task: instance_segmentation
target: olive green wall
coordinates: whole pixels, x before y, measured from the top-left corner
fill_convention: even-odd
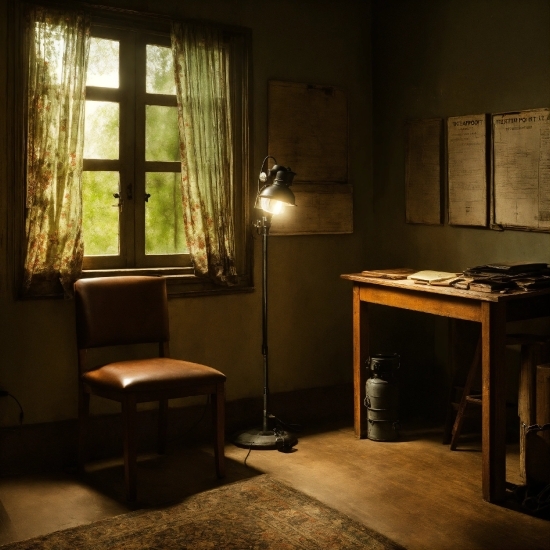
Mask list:
[[[270,240],[270,384],[272,392],[336,385],[351,382],[351,286],[338,278],[341,273],[360,270],[367,254],[372,199],[371,133],[370,2],[361,0],[231,0],[141,1],[105,0],[96,2],[139,10],[162,10],[163,14],[212,20],[253,29],[253,114],[254,172],[258,172],[267,148],[267,80],[272,79],[339,86],[347,92],[350,116],[349,181],[354,185],[354,235],[274,237]],[[8,179],[12,143],[6,122],[7,6],[13,0],[0,0],[0,339],[0,388],[10,391],[22,404],[28,424],[76,418],[76,357],[72,301],[55,300],[13,301],[13,259],[8,252],[8,192],[13,182]],[[258,287],[253,293],[212,297],[171,299],[170,304],[172,356],[209,364],[227,373],[227,394],[229,400],[262,395],[261,318],[261,293]],[[16,424],[18,411],[12,400],[0,400],[0,425]],[[260,283],[260,242],[254,239],[255,283]],[[109,412],[117,409],[95,399],[95,412]],[[291,166],[298,173],[300,166]]]
[[[373,11],[374,167],[374,218],[378,234],[376,252],[370,264],[408,265],[413,268],[460,271],[470,266],[493,261],[533,260],[550,262],[550,234],[516,231],[497,231],[446,226],[405,225],[404,178],[404,124],[407,119],[441,117],[550,107],[550,3],[546,0],[384,0],[375,2]]]
[[[405,266],[417,269],[457,271],[487,262],[532,260],[550,262],[550,234],[453,227],[446,224],[439,226],[405,224],[404,161],[404,124],[409,119],[441,117],[550,107],[550,2],[546,0],[374,0],[373,5],[373,199],[375,248],[364,264],[369,268]],[[379,311],[376,341],[380,347],[401,353],[406,364],[402,376],[415,391],[401,397],[404,403],[417,407],[439,395],[444,400],[447,394],[433,391],[448,382],[449,373],[445,373],[447,322],[438,318],[419,314]],[[535,323],[532,328],[539,330],[548,328]]]
[[[267,80],[276,79],[339,86],[347,90],[350,116],[349,178],[354,187],[354,235],[339,236],[273,237],[270,241],[270,326],[271,392],[344,384],[351,380],[351,284],[339,279],[339,274],[367,268],[400,266],[451,271],[490,261],[538,260],[550,262],[550,234],[405,224],[404,183],[404,123],[408,119],[550,107],[550,4],[549,0],[373,0],[372,17],[369,0],[193,0],[164,2],[109,0],[110,5],[241,25],[253,30],[253,119],[254,165],[257,172],[267,149]],[[8,252],[7,200],[10,183],[7,179],[11,142],[6,124],[7,0],[0,1],[0,277],[0,386],[14,394],[24,406],[27,423],[74,418],[76,414],[76,376],[72,303],[68,301],[15,301],[11,298],[13,261]],[[262,395],[261,330],[261,295],[259,288],[251,294],[170,300],[173,356],[211,364],[228,374],[228,400]],[[446,323],[438,318],[374,308],[378,323],[374,326],[373,351],[397,351],[403,355],[407,368],[402,377],[415,391],[402,396],[404,404],[412,406],[435,385],[445,384]],[[0,400],[0,425],[15,424],[18,413],[11,400]],[[255,281],[260,283],[260,242],[255,238]],[[96,412],[115,410],[102,403],[96,403]]]

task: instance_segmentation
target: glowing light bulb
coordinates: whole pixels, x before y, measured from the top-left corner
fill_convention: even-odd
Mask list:
[[[260,197],[260,205],[261,209],[273,215],[281,214],[284,210],[285,204],[280,201],[268,198]]]

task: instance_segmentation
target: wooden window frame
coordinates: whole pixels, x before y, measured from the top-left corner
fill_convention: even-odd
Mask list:
[[[251,31],[245,28],[212,23],[230,35],[239,37],[241,44],[236,68],[234,68],[234,89],[232,94],[235,141],[235,212],[236,260],[239,282],[233,286],[222,286],[202,277],[196,277],[189,258],[178,265],[170,265],[169,261],[137,266],[128,262],[124,265],[114,265],[109,260],[84,263],[82,277],[87,277],[141,274],[160,275],[167,277],[169,296],[194,296],[249,292],[253,290],[252,233],[250,219],[250,185],[252,169],[252,86]],[[8,211],[8,235],[13,294],[15,299],[21,299],[22,268],[25,252],[25,190],[26,92],[25,73],[27,58],[24,30],[23,2],[12,5],[8,16],[11,22],[9,40],[12,45],[8,54],[8,107],[9,112],[8,125],[14,143],[20,143],[21,147],[15,147],[12,160],[9,164],[8,175],[14,183],[8,197],[9,203],[15,206]],[[129,32],[148,40],[150,44],[169,45],[170,17],[148,13],[143,15],[131,10],[102,7],[91,7],[88,3],[40,0],[39,4],[87,11],[92,16],[93,36],[101,37],[102,29],[114,28],[119,32]],[[113,98],[122,92],[116,89],[96,88],[91,92],[87,99]],[[87,160],[83,169],[113,169],[117,161],[101,160]],[[144,162],[143,179],[146,171],[173,171],[173,163]],[[171,97],[158,94],[145,94],[154,105],[172,101]],[[144,113],[141,131],[135,124],[135,133],[145,132]],[[41,298],[62,298],[62,292]],[[139,191],[145,193],[144,182]],[[110,33],[108,29],[103,37],[107,38]],[[121,61],[125,54],[120,51]]]
[[[147,172],[181,173],[181,162],[146,161],[145,156],[146,106],[151,105],[177,107],[177,96],[147,93],[145,88],[146,70],[146,45],[170,46],[170,36],[93,25],[91,32],[92,37],[118,41],[119,45],[119,69],[120,79],[119,88],[95,87],[87,86],[85,99],[117,102],[119,106],[119,160],[84,159],[84,171],[118,171],[120,176],[120,192],[123,205],[120,218],[120,254],[108,256],[85,256],[83,266],[84,270],[171,268],[174,273],[179,267],[183,274],[192,267],[190,254],[166,255],[145,255],[145,185]]]

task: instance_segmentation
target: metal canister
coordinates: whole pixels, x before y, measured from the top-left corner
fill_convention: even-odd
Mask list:
[[[366,395],[364,404],[367,408],[367,437],[372,440],[381,441],[392,441],[397,439],[399,435],[399,421],[398,417],[399,391],[397,380],[397,373],[400,361],[399,354],[378,354],[370,357],[368,361],[368,367],[372,376],[366,381]]]

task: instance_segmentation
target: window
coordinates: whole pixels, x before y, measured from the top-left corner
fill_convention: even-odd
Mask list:
[[[86,84],[86,93],[83,176],[82,181],[84,260],[84,269],[147,268],[152,267],[190,267],[191,263],[186,244],[183,222],[177,107],[172,54],[168,37],[95,26],[92,30]]]
[[[69,294],[75,277],[104,275],[124,273],[158,273],[168,276],[171,294],[249,289],[252,283],[248,188],[250,177],[249,138],[250,32],[243,29],[171,21],[167,18],[91,7],[74,1],[70,11],[37,7],[14,9],[14,37],[21,37],[11,68],[14,140],[27,145],[17,153],[14,172],[22,177],[13,197],[17,206],[10,215],[15,233],[14,256],[19,255],[17,280],[24,296],[37,296]],[[56,109],[55,117],[48,115],[50,102]],[[174,55],[178,56],[178,71],[174,71]]]

